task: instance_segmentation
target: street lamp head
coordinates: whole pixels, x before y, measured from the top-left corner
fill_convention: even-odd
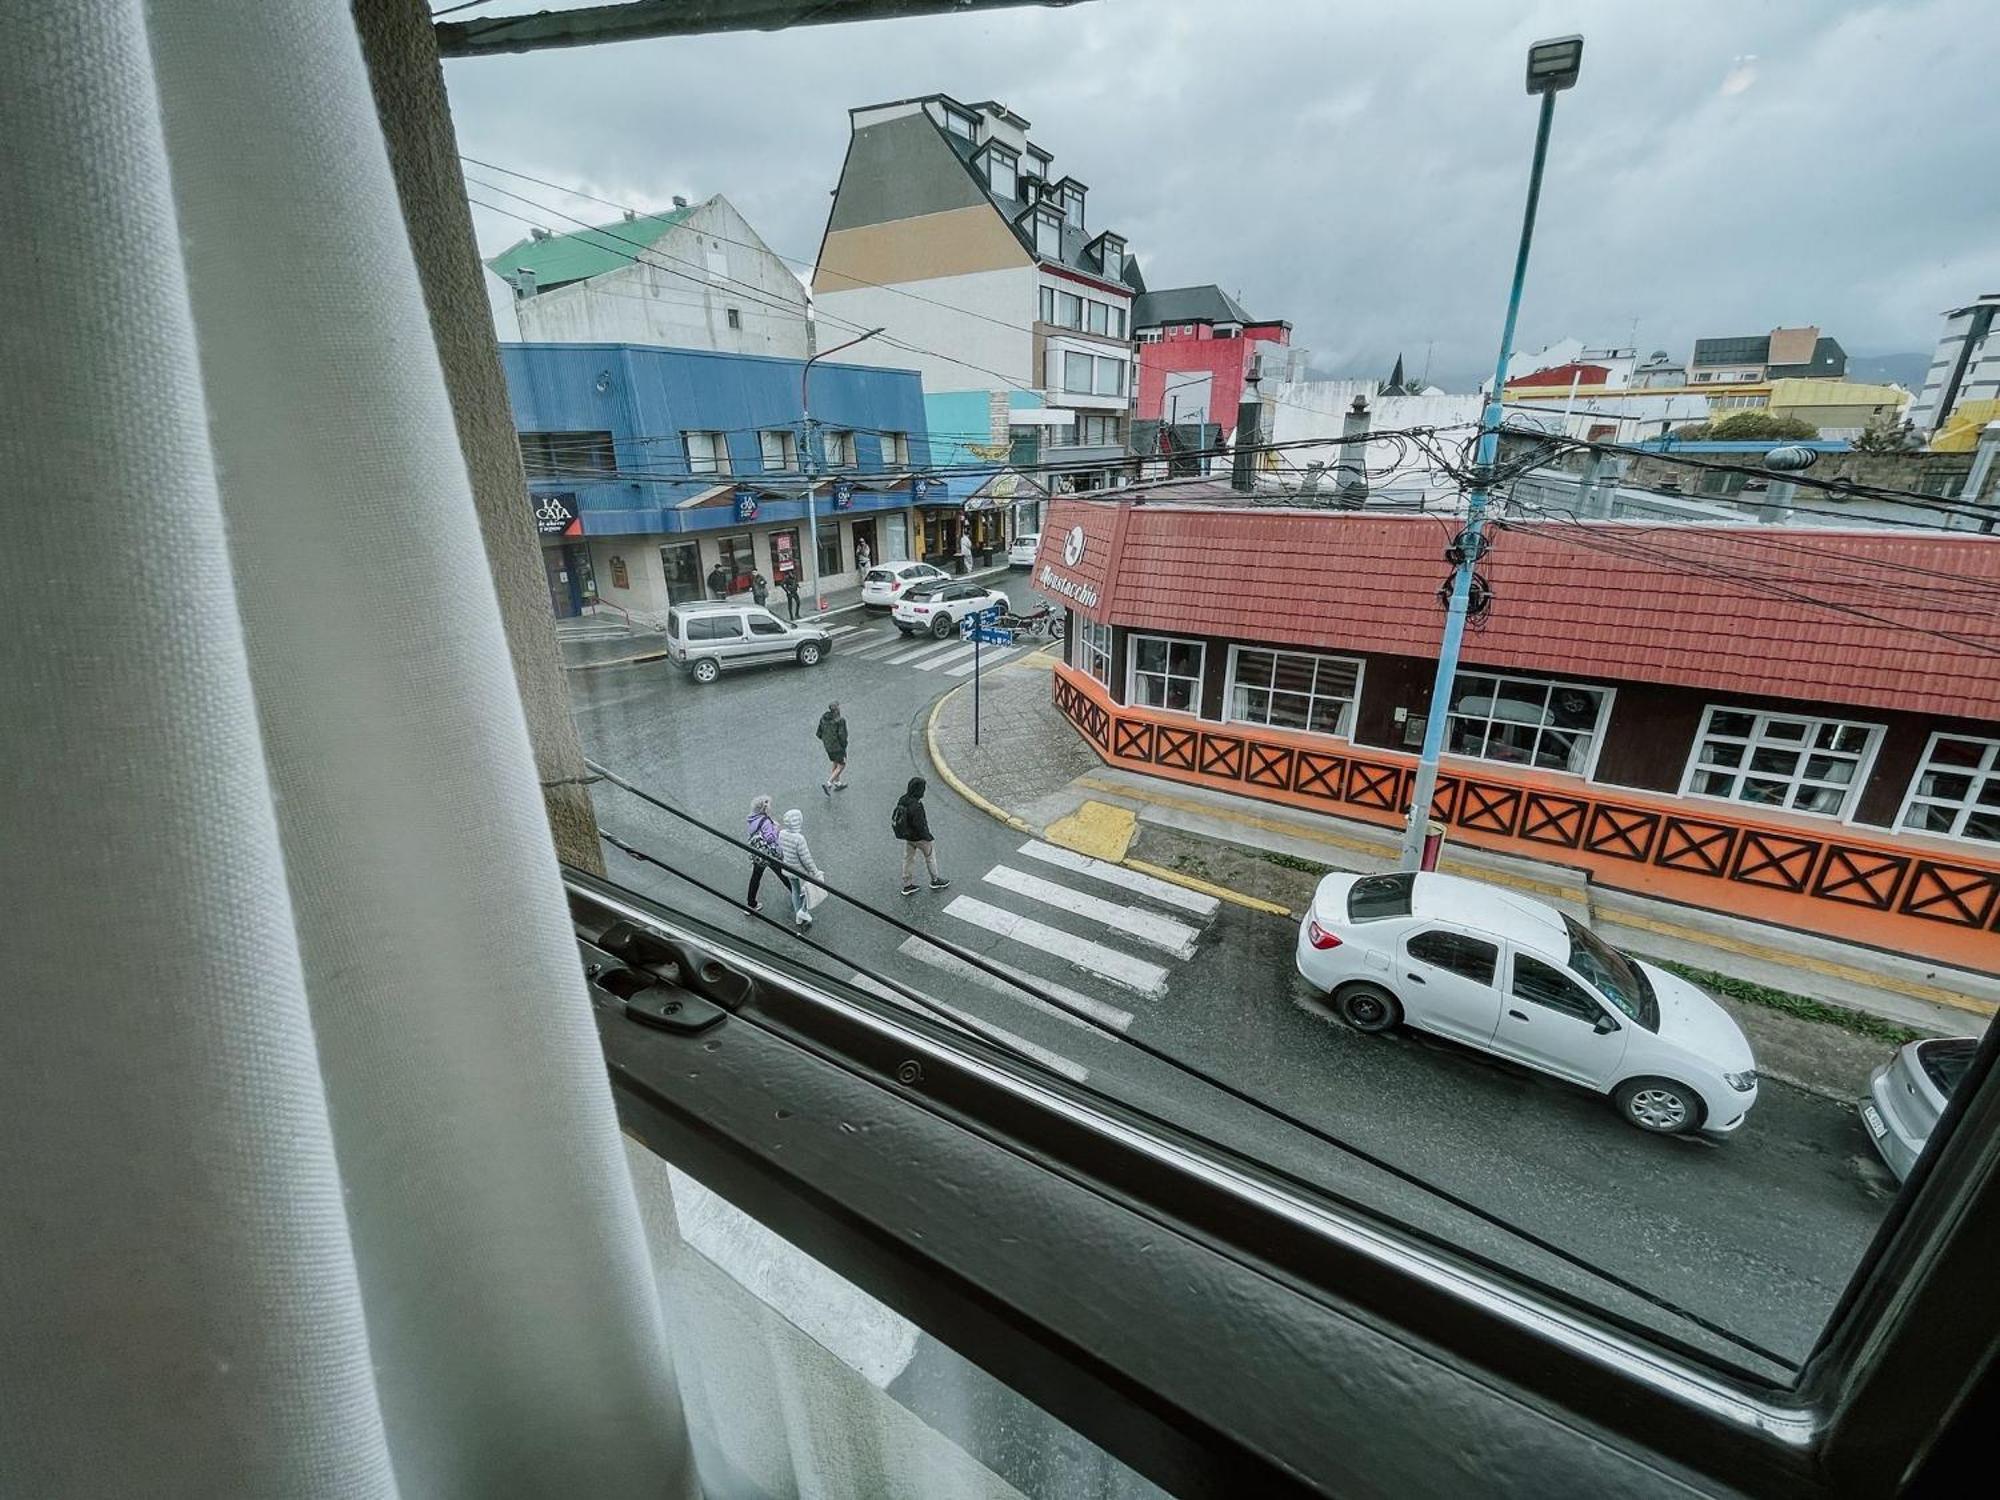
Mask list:
[[[1580,34],[1537,41],[1529,48],[1526,75],[1526,91],[1531,95],[1558,92],[1573,87],[1578,80],[1584,42]]]

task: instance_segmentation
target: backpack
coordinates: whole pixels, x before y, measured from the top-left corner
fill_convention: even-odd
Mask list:
[[[893,807],[890,820],[892,832],[896,837],[907,840],[909,823],[907,802],[900,800]]]
[[[752,822],[748,841],[756,852],[774,861],[780,858],[781,852],[774,826],[768,816]]]

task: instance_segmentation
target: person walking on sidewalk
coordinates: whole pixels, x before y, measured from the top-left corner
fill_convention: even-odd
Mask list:
[[[961,575],[970,575],[973,570],[973,549],[970,523],[961,523],[958,551]]]
[[[769,583],[761,571],[753,570],[751,577],[751,591],[754,603],[758,606],[766,606],[769,590]]]
[[[848,727],[841,713],[838,701],[829,702],[827,709],[818,721],[815,732],[824,749],[830,763],[830,771],[822,783],[822,792],[830,797],[834,791],[848,789],[844,778],[848,747]]]
[[[780,580],[781,587],[785,595],[788,619],[795,624],[799,616],[799,584],[796,568],[783,574]]]
[[[726,600],[730,578],[722,563],[718,561],[711,569],[706,580],[711,597],[718,601]]]
[[[908,783],[904,796],[896,803],[891,816],[892,831],[904,844],[901,895],[912,896],[920,889],[912,877],[916,858],[920,854],[928,870],[930,889],[941,890],[950,883],[940,874],[935,856],[931,831],[923,798],[927,783],[923,776],[913,776]]]
[[[785,876],[791,896],[794,925],[802,929],[811,926],[813,921],[810,910],[809,889],[800,872],[820,880],[825,880],[824,871],[817,865],[803,832],[803,819],[801,810],[793,809],[785,812],[779,840]]]
[[[786,878],[779,862],[782,853],[780,831],[770,814],[772,799],[769,794],[761,794],[753,799],[751,810],[746,821],[746,840],[753,848],[753,864],[746,901],[750,910],[754,912],[762,910],[757,894],[767,868],[782,878]]]
[[[871,549],[867,540],[863,538],[857,540],[855,544],[855,558],[857,571],[865,575],[873,565],[873,557]]]

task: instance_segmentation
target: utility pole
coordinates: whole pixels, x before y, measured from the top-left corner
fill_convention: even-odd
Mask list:
[[[824,613],[827,604],[821,590],[817,539],[817,515],[813,476],[813,425],[809,405],[809,378],[812,367],[822,357],[857,345],[884,332],[886,328],[876,327],[830,349],[810,353],[801,370],[801,404],[802,414],[799,461],[808,526],[807,546],[810,559],[810,587],[816,613]]]
[[[1526,92],[1540,95],[1541,102],[1521,232],[1493,382],[1479,435],[1465,525],[1453,543],[1454,567],[1450,582],[1446,618],[1421,754],[1416,773],[1403,848],[1402,868],[1414,870],[1422,867],[1445,729],[1472,591],[1474,569],[1484,550],[1484,526],[1503,415],[1503,398],[1528,261],[1557,93],[1574,86],[1579,75],[1583,40],[1576,35],[1534,43],[1527,56]]]

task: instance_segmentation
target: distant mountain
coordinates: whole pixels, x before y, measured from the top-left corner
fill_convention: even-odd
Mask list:
[[[1852,382],[1868,384],[1899,384],[1915,394],[1920,392],[1931,361],[1929,353],[1893,353],[1864,356],[1849,355],[1845,377]]]

